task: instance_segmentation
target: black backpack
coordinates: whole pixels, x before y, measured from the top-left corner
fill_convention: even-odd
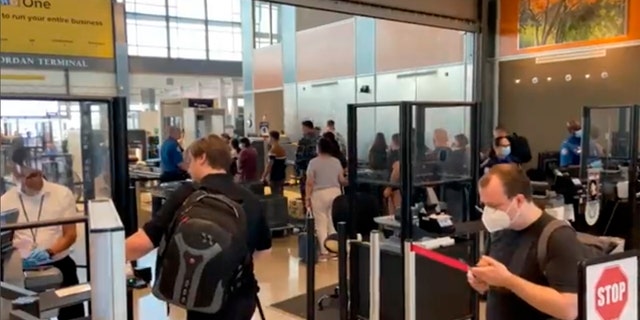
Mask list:
[[[195,186],[196,190],[184,202],[178,211],[159,247],[156,268],[156,280],[151,292],[159,299],[187,310],[210,314],[214,314],[224,307],[231,294],[242,285],[244,267],[249,265],[251,257],[247,244],[247,225],[245,212],[240,205],[223,195],[210,192],[200,186]]]
[[[511,154],[513,158],[518,162],[516,163],[522,164],[527,163],[532,160],[532,156],[530,148],[528,141],[525,137],[517,135],[518,134],[514,133],[507,137],[511,145]]]

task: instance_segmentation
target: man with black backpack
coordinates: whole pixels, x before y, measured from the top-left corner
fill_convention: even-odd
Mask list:
[[[188,171],[195,183],[182,185],[167,200],[158,214],[140,230],[126,240],[126,261],[136,260],[159,246],[153,294],[160,299],[187,310],[187,320],[205,320],[250,320],[256,310],[258,286],[253,270],[253,258],[257,252],[271,249],[271,236],[259,199],[249,190],[233,182],[233,178],[225,170],[230,167],[231,157],[227,143],[216,134],[194,141],[185,152]]]

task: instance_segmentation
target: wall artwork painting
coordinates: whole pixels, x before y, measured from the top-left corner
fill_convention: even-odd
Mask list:
[[[628,0],[519,0],[518,42],[520,49],[531,48],[575,42],[591,41],[612,38],[625,35],[627,30],[628,10]]]

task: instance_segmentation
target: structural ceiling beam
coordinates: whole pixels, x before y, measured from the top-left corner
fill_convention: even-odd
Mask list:
[[[269,0],[272,2],[320,10],[332,11],[349,14],[397,21],[471,32],[479,32],[479,0]]]

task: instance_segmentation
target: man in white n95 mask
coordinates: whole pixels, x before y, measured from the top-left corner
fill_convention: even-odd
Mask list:
[[[559,228],[550,235],[547,258],[542,266],[538,262],[536,253],[538,240],[545,226],[555,219],[535,206],[532,200],[532,190],[530,181],[522,170],[516,164],[499,164],[492,167],[479,182],[479,191],[481,202],[485,205],[482,220],[489,232],[494,233],[499,231],[500,235],[490,246],[490,256],[483,256],[467,275],[469,284],[480,293],[487,293],[487,319],[496,320],[529,319],[533,320],[560,319],[575,319],[578,314],[578,303],[577,299],[578,281],[576,276],[580,245],[572,228]]]

